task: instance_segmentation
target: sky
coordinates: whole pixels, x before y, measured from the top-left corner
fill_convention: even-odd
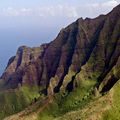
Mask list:
[[[5,68],[6,65],[8,60],[11,56],[15,55],[17,48],[22,45],[33,46],[39,46],[40,44],[52,41],[57,35],[60,30],[61,29],[65,27],[77,19],[81,17],[85,18],[88,17],[92,18],[96,17],[101,14],[105,14],[109,12],[116,6],[120,3],[120,0],[0,0],[0,74],[2,73]]]

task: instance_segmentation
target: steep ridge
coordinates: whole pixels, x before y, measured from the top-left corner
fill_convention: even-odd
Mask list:
[[[22,84],[37,85],[38,85],[39,81],[37,80],[40,75],[40,73],[38,73],[41,68],[40,68],[42,65],[42,61],[39,62],[39,61],[40,60],[44,53],[45,48],[46,50],[47,44],[44,45],[40,46],[41,47],[30,48],[25,46],[21,46],[18,50],[16,56],[11,58],[10,59],[8,63],[8,65],[6,69],[1,78],[3,79],[5,83],[5,87],[10,88],[17,88],[19,83],[22,87]],[[39,59],[38,61],[38,57]]]
[[[46,95],[50,96],[54,96],[55,94],[59,94],[65,97],[62,104],[68,104],[64,102],[66,102],[71,94],[76,95],[75,108],[79,103],[79,105],[83,104],[83,101],[91,97],[91,94],[97,96],[102,93],[103,94],[111,90],[111,89],[117,82],[120,78],[120,29],[120,4],[109,13],[110,14],[105,15],[101,15],[93,20],[88,18],[84,19],[81,18],[76,21],[65,28],[61,30],[56,39],[48,44],[41,45],[40,47],[31,48],[24,46],[20,47],[17,52],[16,56],[13,57],[9,60],[8,65],[5,71],[1,77],[2,81],[4,82],[2,86],[3,89],[8,90],[12,88],[15,89],[19,87],[29,86],[30,87],[35,86],[39,86],[39,92]],[[81,96],[77,101],[79,90]],[[67,113],[67,106],[63,106],[64,110],[66,107],[66,111],[62,110]],[[73,110],[73,106],[68,108]],[[74,101],[74,100],[71,96],[70,98]]]
[[[85,64],[89,58],[92,51],[98,39],[99,33],[101,30],[103,26],[105,20],[105,16],[100,17],[102,18],[97,18],[93,20],[87,19],[85,21],[81,18],[77,20],[77,21],[70,25],[66,28],[61,30],[61,31],[55,40],[51,42],[48,46],[46,44],[46,49],[43,50],[44,53],[41,53],[39,49],[42,49],[40,48],[34,48],[34,50],[30,50],[33,48],[21,47],[19,48],[17,54],[15,58],[12,57],[9,62],[5,72],[4,73],[1,78],[5,80],[6,81],[6,85],[16,85],[13,87],[17,87],[18,83],[22,84],[27,83],[28,79],[32,82],[37,81],[38,84],[39,82],[39,85],[43,85],[45,88],[49,86],[50,79],[53,77],[57,77],[57,83],[54,90],[56,92],[58,92],[66,75],[70,70],[74,72],[75,73],[79,72],[81,68],[81,66]],[[32,51],[36,58],[31,59],[31,53]],[[31,78],[37,76],[37,71],[40,76],[36,78]],[[35,70],[34,67],[36,68],[36,63],[39,70]],[[37,49],[38,54],[33,51]],[[95,26],[92,31],[92,26]],[[17,81],[17,84],[13,84],[12,82],[16,83]]]

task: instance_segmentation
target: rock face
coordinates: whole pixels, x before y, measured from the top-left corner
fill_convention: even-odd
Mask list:
[[[105,92],[109,90],[116,82],[120,77],[119,72],[120,74],[120,13],[120,5],[113,9],[113,11],[106,15],[102,15],[94,19],[88,19],[90,18],[83,19],[81,18],[65,28],[61,30],[56,39],[49,43],[36,48],[31,48],[23,46],[18,49],[16,56],[11,58],[8,63],[7,67],[1,78],[4,80],[4,88],[17,88],[19,84],[24,85],[24,84],[31,85],[37,85],[42,87],[46,94],[52,94],[56,93],[60,91],[66,91],[71,92],[75,87],[79,86],[80,82],[90,78],[91,80],[95,79],[97,82],[97,87],[100,92]]]
[[[7,67],[1,78],[4,80],[5,86],[5,87],[10,88],[14,88],[18,87],[18,84],[21,84],[38,85],[39,81],[38,80],[40,69],[41,62],[40,60],[43,54],[44,54],[44,50],[46,49],[47,45],[46,43],[45,45],[43,45],[39,47],[31,48],[24,46],[22,46],[19,48],[18,49],[16,56],[15,56],[11,58],[10,59],[8,63]]]

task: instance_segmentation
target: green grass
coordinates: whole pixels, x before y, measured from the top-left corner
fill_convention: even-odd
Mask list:
[[[54,101],[53,103],[49,104],[50,105],[46,108],[45,109],[43,112],[38,115],[38,120],[52,120],[60,115],[59,107],[57,103]]]
[[[61,116],[68,112],[75,110],[76,110],[83,107],[88,103],[90,102],[94,85],[96,84],[96,81],[94,80],[84,80],[86,81],[80,83],[82,84],[72,92],[68,94],[67,92],[63,93],[64,92],[57,93],[54,97],[54,98],[53,102],[48,105],[49,106],[42,111],[44,112],[39,113],[38,118],[38,120],[52,120]],[[38,92],[39,90],[36,86],[32,87],[24,86],[18,89],[5,92],[1,92],[0,95],[0,120],[4,119],[3,118],[18,112],[22,110],[28,106],[32,103],[34,102],[34,98],[39,99],[39,101],[40,95]]]
[[[0,119],[1,119],[11,114],[18,112],[26,107],[28,104],[26,100],[21,92],[13,91],[8,91],[6,92],[0,93]]]
[[[113,88],[114,93],[113,96],[113,102],[110,110],[106,111],[103,116],[102,120],[120,120],[120,91],[119,93],[120,89],[120,82],[117,82],[115,86]]]
[[[20,92],[24,93],[23,94],[23,97],[24,95],[28,103],[30,103],[34,101],[34,98],[38,99],[40,97],[39,90],[37,86],[30,87],[26,86],[24,86],[20,88]]]
[[[53,119],[61,116],[68,112],[76,110],[81,108],[81,109],[89,103],[92,99],[93,93],[92,95],[93,88],[96,83],[96,81],[90,80],[85,80],[81,86],[76,89],[72,92],[68,94],[67,92],[65,93],[57,93],[54,98],[54,102],[53,102],[50,104],[49,105],[43,112],[39,114],[38,119],[39,120],[53,120]]]
[[[37,100],[40,96],[38,92],[38,88],[36,87],[29,87],[25,86],[23,87],[19,88],[21,89],[12,90],[4,91],[0,92],[0,120],[1,120],[5,117],[13,114],[19,112],[24,109],[33,102],[34,102],[35,97]]]
[[[64,113],[71,111],[77,108],[81,108],[83,106],[91,99],[91,95],[93,88],[94,84],[95,86],[95,81],[85,80],[82,84],[82,85],[72,92],[67,96],[66,95],[63,99],[62,97],[60,105],[61,107],[61,111]]]

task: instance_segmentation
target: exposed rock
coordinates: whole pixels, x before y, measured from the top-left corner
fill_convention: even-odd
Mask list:
[[[114,74],[113,73],[111,77],[107,77],[115,67],[117,72],[119,68],[119,64],[118,59],[120,55],[120,6],[117,6],[113,11],[106,15],[102,15],[94,19],[85,18],[85,20],[81,18],[65,28],[61,30],[56,39],[49,43],[35,48],[31,48],[23,46],[18,49],[16,56],[11,58],[8,63],[7,67],[1,78],[5,81],[4,88],[17,88],[18,84],[25,85],[23,84],[33,85],[37,85],[42,87],[45,93],[47,93],[47,88],[49,94],[53,94],[60,91],[67,91],[71,92],[75,87],[79,86],[80,82],[88,79],[91,80],[97,80],[98,86],[104,83],[104,81],[109,81],[110,80],[106,80],[106,77],[110,79],[115,79],[115,83],[119,78],[120,80],[118,73]],[[100,91],[102,91],[102,88],[104,89],[104,84],[103,86]],[[107,83],[105,82],[105,86]]]

